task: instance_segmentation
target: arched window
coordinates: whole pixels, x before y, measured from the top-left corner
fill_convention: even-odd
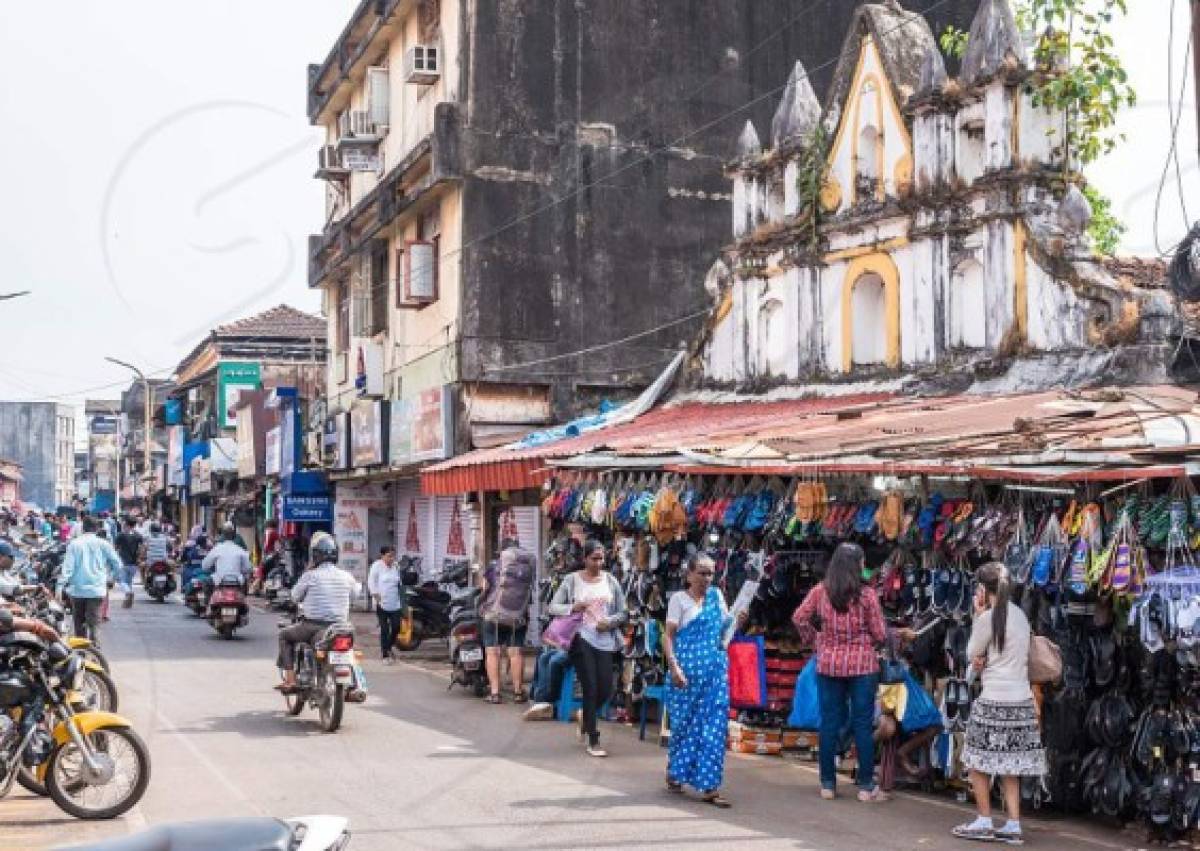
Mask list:
[[[867,365],[884,363],[887,355],[887,313],[885,285],[883,279],[875,273],[865,273],[854,282],[850,300],[852,337],[851,342],[851,365]]]
[[[954,271],[951,280],[950,304],[949,343],[952,348],[982,349],[986,347],[986,315],[983,267],[977,260],[971,258],[960,263]]]
[[[781,301],[772,299],[762,305],[759,312],[758,330],[758,374],[763,375],[785,375],[787,371],[787,330]]]

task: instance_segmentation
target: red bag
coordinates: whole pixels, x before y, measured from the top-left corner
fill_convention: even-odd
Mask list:
[[[764,640],[762,636],[745,637],[736,637],[728,649],[730,702],[731,706],[745,709],[760,708],[767,702],[767,678],[766,673]]]

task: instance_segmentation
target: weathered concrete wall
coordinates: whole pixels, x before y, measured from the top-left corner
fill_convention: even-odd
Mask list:
[[[613,341],[707,308],[703,279],[718,248],[729,240],[731,188],[721,170],[732,154],[739,126],[749,118],[765,133],[778,106],[780,89],[798,59],[809,69],[816,94],[823,98],[856,4],[847,2],[707,0],[497,0],[473,5],[476,14],[465,29],[464,235],[461,371],[465,380],[515,380],[553,384],[556,417],[570,412],[573,383],[619,387],[648,379],[677,346],[693,339],[699,320],[588,355],[508,371],[504,367]],[[949,23],[968,26],[977,0],[923,0],[904,4],[918,12],[937,5],[930,17],[935,33]],[[782,308],[794,315],[803,308],[789,298]],[[799,357],[790,356],[787,371],[799,370]],[[737,109],[761,97],[752,109]]]
[[[56,470],[56,418],[59,406],[50,402],[28,403],[0,401],[0,458],[12,460],[22,465],[23,482],[21,488],[22,501],[35,503],[44,508],[54,508],[56,504],[55,484]],[[74,467],[73,449],[69,463]]]

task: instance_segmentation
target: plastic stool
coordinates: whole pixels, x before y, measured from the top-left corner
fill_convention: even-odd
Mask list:
[[[659,714],[660,720],[665,710],[666,685],[645,686],[641,696],[639,740],[644,740],[647,723],[648,705],[652,700],[658,702],[660,707]]]
[[[571,716],[574,711],[581,708],[583,700],[575,697],[576,678],[573,666],[567,665],[563,673],[563,679],[559,697],[556,703],[556,718],[561,722],[567,723],[571,721]],[[607,701],[597,710],[597,716],[606,720],[609,706]]]

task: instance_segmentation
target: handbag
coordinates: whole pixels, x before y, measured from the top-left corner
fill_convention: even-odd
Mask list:
[[[736,708],[749,709],[764,707],[767,702],[768,683],[765,662],[765,639],[761,636],[740,636],[735,638],[727,649],[730,704]]]
[[[1028,680],[1034,684],[1055,684],[1062,680],[1063,673],[1063,665],[1061,649],[1057,645],[1045,636],[1033,635],[1030,641],[1028,659]]]
[[[887,647],[879,656],[879,683],[885,685],[905,684],[908,674],[907,665],[897,656],[894,645],[890,641]]]
[[[569,649],[582,624],[583,616],[581,612],[568,615],[560,616],[553,619],[541,636],[542,643],[563,650]]]

